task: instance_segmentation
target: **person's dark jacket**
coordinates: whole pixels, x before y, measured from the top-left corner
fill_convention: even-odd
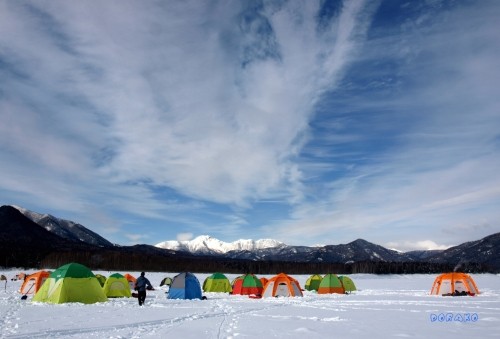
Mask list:
[[[138,291],[146,291],[147,288],[151,289],[153,288],[150,282],[146,277],[142,276],[138,277],[135,284],[135,289]]]

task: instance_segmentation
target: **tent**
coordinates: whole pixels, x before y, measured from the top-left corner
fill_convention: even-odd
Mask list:
[[[259,280],[261,281],[263,288],[269,280],[270,279],[264,278],[266,277],[261,277]]]
[[[130,289],[134,290],[133,289],[135,288],[136,278],[130,274],[126,273],[124,276],[128,282],[129,283]]]
[[[20,293],[23,294],[34,294],[38,291],[45,281],[50,275],[50,272],[42,270],[34,273],[26,277],[26,278],[20,289]]]
[[[430,294],[433,295],[444,295],[448,296],[455,295],[453,296],[466,295],[474,295],[480,293],[475,282],[471,276],[467,274],[463,273],[454,272],[452,273],[445,273],[438,276],[435,280],[432,287]]]
[[[282,296],[285,297],[294,296],[301,297],[303,296],[299,282],[295,279],[283,273],[280,273],[269,280],[264,288],[262,295],[264,297],[278,297]]]
[[[107,301],[107,298],[94,274],[86,266],[76,263],[71,263],[62,266],[52,272],[45,282],[32,299],[33,301],[55,303],[57,304],[69,302],[79,302],[88,304]]]
[[[309,291],[317,291],[319,287],[320,283],[323,278],[321,275],[315,274],[316,275],[311,275],[306,281],[305,285],[305,289]]]
[[[239,276],[235,278],[231,281],[231,285],[234,291],[234,289],[235,285],[238,280],[241,280],[244,275],[240,275],[242,276]]]
[[[104,282],[105,283],[107,278],[104,276],[100,274],[95,274],[95,275],[99,282],[102,288],[104,286]]]
[[[247,295],[253,294],[258,295],[262,295],[263,287],[261,281],[253,274],[246,274],[236,278],[233,283],[232,290],[233,288],[232,294]]]
[[[318,294],[327,294],[336,293],[343,294],[346,292],[345,291],[340,280],[336,274],[326,274],[321,281],[319,286],[318,289]]]
[[[107,297],[132,297],[131,292],[129,284],[126,278],[122,274],[116,273],[111,275],[107,278],[105,283],[103,287],[104,292]]]
[[[230,283],[228,279],[224,274],[220,273],[215,273],[210,276],[206,278],[203,284],[203,291],[208,292],[224,292],[222,293],[232,292],[232,288]]]
[[[172,278],[168,277],[166,277],[161,281],[160,286],[168,286],[170,287],[172,283]]]
[[[194,274],[189,272],[185,272],[179,274],[174,277],[167,296],[168,299],[202,299],[202,294],[200,285],[199,281]]]
[[[356,287],[352,279],[346,276],[338,276],[338,277],[341,282],[342,286],[347,294],[347,292],[350,292],[355,291],[356,289]]]

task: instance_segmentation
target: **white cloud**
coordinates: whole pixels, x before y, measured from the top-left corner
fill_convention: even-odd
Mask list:
[[[149,237],[143,234],[134,234],[126,233],[128,234],[124,234],[127,239],[129,239],[131,244],[136,244],[140,243],[149,238]]]
[[[178,233],[177,236],[177,241],[188,241],[192,239],[194,235],[191,233]]]
[[[188,196],[218,202],[245,205],[250,200],[278,195],[289,196],[296,202],[301,200],[301,174],[291,160],[301,148],[301,136],[307,129],[316,95],[333,85],[354,47],[353,32],[359,29],[358,18],[363,2],[350,2],[342,13],[338,30],[318,37],[314,22],[317,5],[309,2],[285,4],[265,13],[277,44],[257,48],[275,48],[281,59],[261,58],[251,60],[244,68],[238,52],[240,37],[244,43],[258,43],[257,31],[237,31],[240,7],[194,3],[139,6],[132,1],[119,6],[88,4],[65,6],[65,2],[47,2],[45,7],[4,5],[4,29],[16,32],[12,36],[4,35],[0,43],[9,47],[11,57],[23,55],[19,64],[30,79],[10,78],[14,85],[38,87],[29,97],[36,104],[42,102],[46,107],[22,107],[12,110],[14,124],[29,121],[24,133],[9,133],[5,137],[40,166],[58,174],[70,172],[81,180],[109,180],[114,186],[129,182],[145,181],[155,185],[171,187]],[[47,120],[55,123],[40,131]],[[29,26],[18,24],[31,19]],[[94,162],[97,156],[99,169]],[[331,46],[326,40],[335,41]],[[25,140],[17,140],[21,134]]]

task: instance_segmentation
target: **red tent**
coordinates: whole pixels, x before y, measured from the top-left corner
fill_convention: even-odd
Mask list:
[[[233,289],[232,294],[248,295],[253,294],[258,295],[262,294],[263,289],[262,282],[255,275],[251,274],[246,274],[239,277],[234,280],[233,285]]]

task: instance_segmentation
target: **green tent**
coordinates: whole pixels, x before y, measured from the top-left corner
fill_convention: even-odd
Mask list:
[[[103,287],[104,294],[108,297],[131,297],[131,292],[129,284],[126,278],[122,274],[116,273],[111,275],[106,281]]]
[[[104,282],[105,283],[107,278],[104,276],[100,274],[97,274],[95,275],[99,282],[102,288],[104,286]]]
[[[344,287],[345,292],[351,292],[356,290],[356,287],[352,279],[346,276],[340,276],[338,277],[341,282],[343,287]]]
[[[76,263],[70,263],[60,267],[53,272],[34,296],[32,301],[55,303],[57,304],[69,302],[78,302],[88,304],[107,301],[107,298],[94,274],[86,266]]]
[[[317,291],[319,287],[320,283],[323,278],[321,275],[315,274],[316,275],[311,275],[307,280],[305,284],[305,289],[311,291]]]
[[[326,294],[335,293],[344,294],[345,292],[341,282],[336,274],[326,274],[323,278],[318,288],[318,294]]]
[[[210,276],[206,278],[203,284],[203,291],[208,292],[217,292],[230,293],[232,292],[232,288],[230,283],[228,279],[224,274],[220,273],[215,273]]]

